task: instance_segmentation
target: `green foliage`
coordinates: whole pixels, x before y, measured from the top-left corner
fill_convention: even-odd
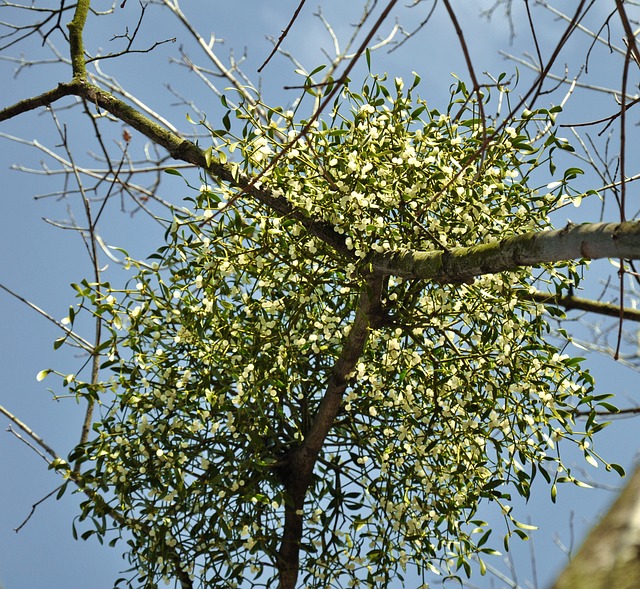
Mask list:
[[[272,586],[286,500],[278,468],[287,452],[300,444],[309,430],[349,331],[366,272],[366,255],[372,251],[463,247],[550,226],[548,215],[563,197],[563,183],[554,195],[528,186],[535,168],[549,162],[549,151],[566,144],[538,130],[551,122],[553,111],[528,112],[509,126],[482,123],[474,96],[460,82],[452,90],[450,108],[443,114],[427,106],[397,79],[389,91],[382,80],[372,76],[357,94],[346,88],[331,112],[308,127],[289,112],[269,110],[269,120],[261,123],[256,108],[244,105],[224,118],[208,157],[239,157],[233,168],[305,212],[311,223],[326,222],[342,235],[352,255],[340,254],[292,219],[282,218],[245,195],[226,208],[238,191],[227,183],[205,184],[187,209],[176,211],[165,244],[146,262],[130,262],[136,271],[127,288],[100,297],[88,285],[79,291],[105,320],[112,333],[106,364],[115,371],[112,379],[92,389],[74,380],[71,386],[102,401],[104,411],[89,443],[75,450],[69,461],[79,461],[85,486],[104,496],[106,503],[86,500],[81,519],[92,518],[98,537],[111,535],[103,516],[118,513],[117,527],[127,532],[132,586],[155,587],[158,581],[190,574],[197,587]],[[492,553],[487,525],[474,519],[480,500],[499,503],[512,532],[524,538],[529,527],[513,520],[510,494],[529,497],[531,481],[538,472],[552,485],[573,478],[559,457],[558,442],[564,439],[580,444],[588,458],[590,433],[600,427],[593,414],[584,432],[574,430],[574,411],[593,409],[601,399],[592,396],[592,377],[550,340],[542,306],[519,295],[533,286],[543,272],[526,268],[513,272],[479,277],[471,284],[413,283],[390,277],[385,298],[386,316],[372,330],[365,351],[350,375],[343,407],[324,445],[305,504],[300,577],[305,587],[396,586],[411,565],[425,578],[430,571],[448,575],[471,572],[471,556]],[[544,280],[559,291],[578,280],[576,264],[545,268]],[[297,137],[295,142],[271,168],[272,156]],[[242,126],[234,136],[232,116]],[[506,99],[505,89],[493,90]]]

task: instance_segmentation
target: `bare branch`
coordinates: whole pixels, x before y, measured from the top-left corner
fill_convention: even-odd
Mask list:
[[[451,21],[458,37],[460,46],[462,50],[469,74],[473,84],[473,90],[477,98],[477,103],[482,124],[483,144],[487,145],[486,118],[484,110],[484,101],[481,92],[481,88],[477,78],[469,50],[461,27],[459,23],[455,12],[449,0],[443,0]]]
[[[579,310],[604,316],[620,318],[620,304],[606,303],[599,301],[568,295],[564,296],[551,293],[539,292],[541,291],[530,293],[523,290],[518,290],[518,295],[523,299],[536,301],[545,305],[562,307],[567,310]],[[624,319],[633,321],[640,322],[640,310],[626,307],[622,310]]]
[[[140,3],[141,7],[141,12],[133,32],[130,36],[127,28],[126,32],[122,35],[114,35],[113,40],[123,38],[127,40],[127,44],[124,50],[86,59],[86,63],[89,63],[95,60],[113,59],[125,55],[139,53],[149,53],[159,46],[168,43],[175,43],[176,38],[174,37],[160,41],[157,41],[150,46],[144,49],[133,49],[133,44],[137,36],[141,26],[147,6],[147,5]]]
[[[39,505],[41,504],[52,496],[63,487],[60,485],[54,489],[39,500],[36,503],[32,504],[31,509],[29,513],[25,518],[14,530],[17,533],[25,526],[34,514]]]
[[[303,7],[307,0],[300,0],[299,4],[295,10],[288,24],[281,34],[274,46],[271,52],[257,71],[260,73],[269,62],[275,54],[286,36],[293,25]]]
[[[67,336],[71,338],[83,349],[89,353],[93,348],[92,344],[64,325],[55,319],[45,311],[33,303],[18,294],[3,284],[0,283],[0,288],[26,305],[41,315],[54,324],[63,331],[64,331]]]
[[[50,456],[52,460],[60,459],[59,455],[38,435],[16,416],[0,404],[0,412],[4,415],[31,438],[32,440]]]

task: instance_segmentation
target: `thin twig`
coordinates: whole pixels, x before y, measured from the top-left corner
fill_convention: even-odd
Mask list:
[[[391,0],[389,2],[361,44],[353,60],[349,63],[329,94],[325,97],[319,107],[310,118],[301,131],[286,145],[281,149],[265,168],[234,196],[233,196],[219,212],[222,212],[230,207],[238,198],[252,189],[264,176],[268,172],[292,149],[297,142],[305,136],[319,117],[326,107],[341,90],[351,71],[366,50],[370,41],[385,20],[392,9],[399,0]]]
[[[294,23],[298,17],[303,7],[307,0],[301,0],[289,22],[285,29],[282,32],[280,36],[276,42],[272,50],[261,66],[257,70],[259,74],[269,62],[275,54],[283,41],[289,32]]]
[[[0,404],[0,413],[4,414],[11,421],[24,432],[42,448],[53,460],[59,459],[59,455],[39,436],[30,428],[16,416]]]
[[[483,97],[481,92],[481,88],[477,78],[469,50],[461,27],[449,0],[443,0],[445,6],[455,30],[462,50],[467,68],[473,84],[474,93],[476,94],[482,127],[483,146],[487,144],[486,118],[485,114]]]
[[[63,331],[76,342],[86,351],[89,352],[93,349],[91,343],[86,340],[73,331],[64,326],[61,322],[55,319],[45,311],[36,305],[15,292],[0,282],[0,288],[26,305],[41,315],[54,324]]]
[[[24,527],[34,514],[38,506],[48,499],[61,489],[63,485],[60,485],[54,489],[31,506],[31,509],[29,513],[25,518],[14,530],[17,533]]]
[[[10,423],[6,430],[19,440],[39,456],[48,464],[50,463],[49,459],[45,455],[34,443],[27,439],[14,429]]]

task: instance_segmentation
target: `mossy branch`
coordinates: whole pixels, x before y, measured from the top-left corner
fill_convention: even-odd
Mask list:
[[[269,189],[256,187],[251,183],[251,178],[234,173],[231,166],[215,161],[208,161],[204,151],[192,142],[152,121],[132,106],[80,77],[70,82],[60,84],[54,89],[14,104],[0,111],[0,122],[41,107],[46,107],[66,96],[76,96],[106,111],[142,134],[155,144],[167,150],[173,159],[191,164],[206,171],[214,179],[227,183],[270,208],[276,214],[299,221],[311,234],[331,246],[336,252],[349,258],[355,259],[352,251],[347,247],[345,237],[335,231],[331,224],[312,218],[304,211],[294,207],[286,198],[274,195]]]
[[[76,6],[73,19],[67,26],[69,33],[69,37],[70,55],[74,79],[86,79],[86,62],[84,53],[83,32],[90,6],[90,0],[77,0]]]
[[[569,224],[563,229],[531,232],[476,246],[455,248],[446,252],[441,250],[427,251],[400,250],[373,254],[366,260],[368,270],[375,273],[398,276],[408,279],[428,279],[440,282],[455,283],[471,280],[477,276],[515,270],[525,267],[571,260],[611,258],[618,259],[640,259],[640,221],[619,223],[588,223],[577,225]]]

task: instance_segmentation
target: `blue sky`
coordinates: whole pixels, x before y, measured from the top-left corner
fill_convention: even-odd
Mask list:
[[[71,538],[71,522],[77,514],[78,497],[69,493],[58,503],[52,498],[42,503],[18,534],[13,531],[29,514],[31,506],[55,488],[59,480],[47,470],[44,461],[11,433],[0,435],[0,468],[4,474],[0,495],[0,586],[5,589],[76,588],[109,589],[124,565],[117,550],[99,546],[95,541],[77,542]],[[34,303],[58,320],[66,316],[75,296],[69,285],[90,275],[90,267],[78,234],[53,227],[42,219],[63,220],[72,214],[81,220],[82,206],[76,196],[33,198],[63,188],[59,178],[29,174],[9,169],[13,163],[39,169],[43,162],[53,170],[55,163],[43,151],[0,137],[0,174],[5,210],[1,223],[2,259],[0,282]],[[71,374],[82,361],[70,349],[53,352],[52,343],[61,334],[54,325],[6,293],[0,291],[0,315],[3,319],[0,368],[4,377],[0,391],[0,403],[24,421],[63,456],[78,439],[83,410],[72,398],[53,402],[49,387],[59,391],[56,380],[35,381],[37,372],[49,366]],[[299,83],[290,61],[278,56],[260,76],[255,72],[272,47],[264,36],[278,36],[298,2],[248,0],[214,7],[203,1],[184,2],[190,16],[206,37],[211,33],[224,42],[217,51],[224,61],[232,50],[237,59],[247,50],[243,71],[262,88],[267,101],[286,106],[296,97],[295,92],[283,90],[285,84]],[[185,131],[189,129],[185,116],[187,111],[165,87],[168,82],[177,93],[196,100],[213,122],[222,112],[217,100],[198,79],[168,59],[183,45],[195,62],[202,58],[180,25],[151,4],[141,30],[140,45],[176,36],[177,42],[164,44],[152,52],[100,63],[104,70]],[[403,47],[389,55],[384,49],[373,54],[372,71],[409,78],[414,70],[422,76],[420,95],[435,107],[445,108],[452,71],[465,81],[469,76],[453,29],[441,5],[431,23]],[[541,528],[534,536],[538,587],[545,589],[566,560],[553,538],[569,544],[572,533],[578,540],[613,496],[609,491],[561,487],[557,504],[552,506],[547,489],[541,484],[528,505],[519,511]],[[480,3],[470,3],[458,14],[479,76],[485,71],[514,73],[516,65],[497,54],[501,48],[517,56],[532,48],[521,3],[514,5],[518,36],[510,44],[509,27],[499,10],[490,21],[478,19]],[[161,244],[161,230],[143,214],[121,213],[119,200],[112,199],[99,228],[106,242],[129,250],[135,256],[145,256]],[[0,107],[50,88],[71,75],[61,66],[36,66],[25,69],[14,79],[15,62],[0,61],[0,71],[5,81]],[[309,71],[324,61],[320,48],[331,49],[331,39],[314,13],[317,2],[306,6],[284,45]],[[631,406],[635,401],[638,374],[602,355],[589,354],[588,364],[597,379],[599,392],[619,393],[621,406]],[[597,446],[608,460],[630,468],[638,450],[636,421],[620,420],[601,434]],[[50,114],[40,111],[0,124],[0,132],[36,141],[51,148],[60,143]],[[576,91],[561,118],[568,123],[592,120],[616,111],[613,99],[606,94]],[[582,80],[598,86],[619,86],[623,59],[597,45]],[[111,36],[123,30],[124,20],[133,28],[140,5],[129,1],[125,10],[92,24],[92,46],[110,50]],[[346,15],[342,0],[323,2],[324,14],[340,40],[348,37],[357,9]],[[533,12],[545,58],[565,25],[540,8]],[[82,161],[87,161],[89,127],[71,114],[67,115],[69,141]],[[590,40],[579,35],[560,57],[558,72],[567,62],[570,76],[578,72]],[[530,546],[524,544],[514,550],[515,567],[520,585],[532,580]],[[598,220],[599,205],[586,203],[581,209],[564,208],[555,222]],[[430,2],[410,11],[400,7],[394,15],[408,30],[425,17]],[[588,293],[595,294],[610,270],[607,262],[598,262],[589,275]],[[176,204],[188,193],[184,185],[167,177],[161,193]],[[587,469],[586,476],[613,487],[623,484],[615,477],[594,469],[574,458]],[[42,56],[47,52],[36,41],[8,53]],[[501,587],[505,584],[492,576],[473,579],[468,587]],[[113,262],[107,272],[112,281],[122,280],[125,272]],[[134,134],[130,148],[139,155],[145,146],[142,138]],[[557,103],[565,91],[560,89],[537,104]],[[614,4],[600,2],[594,23]],[[612,29],[612,41],[622,47],[617,22]],[[582,184],[600,186],[593,174],[587,174]],[[521,66],[521,89],[532,74]],[[395,24],[391,17],[380,31],[384,37]],[[606,208],[606,220],[617,221],[614,207]],[[571,8],[574,2],[557,2],[558,8]],[[362,66],[351,78],[364,76]],[[493,563],[505,570],[499,558]],[[2,417],[3,430],[10,423]]]

